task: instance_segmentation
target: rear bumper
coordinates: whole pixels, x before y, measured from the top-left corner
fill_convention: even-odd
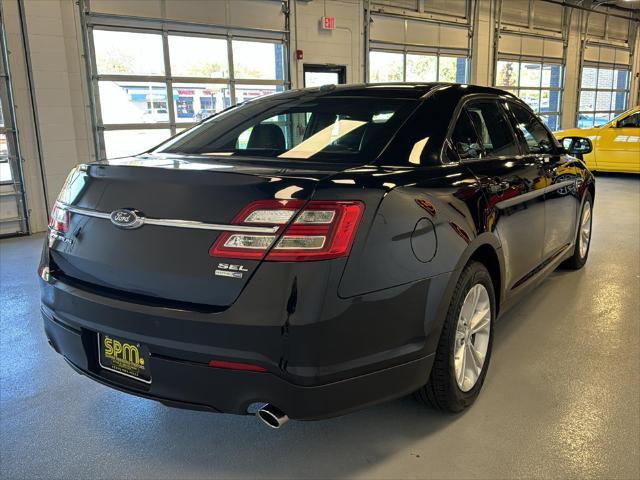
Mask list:
[[[282,269],[259,271],[238,302],[220,313],[202,312],[137,303],[73,285],[51,275],[41,282],[42,310],[46,334],[53,347],[78,371],[108,386],[174,406],[245,415],[250,404],[260,402],[271,403],[293,419],[316,419],[334,416],[410,393],[427,382],[440,329],[435,313],[449,277],[445,275],[348,299],[328,295],[325,289],[307,287],[318,282],[317,271],[292,270],[289,277],[274,279],[274,272]],[[148,385],[101,368],[98,361],[98,332],[141,343],[149,348],[152,383]],[[234,371],[209,367],[210,359],[253,364],[265,368],[267,372]],[[295,313],[287,313],[291,294],[272,285],[292,285],[298,298]],[[293,263],[296,269],[312,267]],[[338,288],[329,281],[329,291]]]
[[[43,307],[42,311],[46,335],[53,348],[78,372],[104,385],[135,395],[159,401],[173,407],[237,414],[247,414],[248,407],[255,403],[271,403],[286,413],[290,418],[302,420],[320,419],[344,414],[359,408],[401,396],[417,389],[425,382],[434,357],[428,356],[359,376],[316,386],[303,386],[292,383],[272,373],[237,371],[212,368],[207,365],[156,355],[150,357],[151,384],[148,385],[100,368],[97,358],[96,333],[83,328],[77,329],[55,318],[49,308]]]

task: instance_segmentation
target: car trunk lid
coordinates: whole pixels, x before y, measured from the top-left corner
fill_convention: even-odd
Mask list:
[[[80,166],[71,173],[58,200],[69,211],[67,232],[50,231],[50,257],[58,270],[71,279],[125,294],[185,303],[224,307],[233,303],[260,264],[260,259],[229,260],[212,257],[208,252],[216,240],[250,202],[268,200],[309,200],[318,181],[348,167],[282,161],[234,160],[174,155],[156,155],[103,162]],[[127,225],[129,211],[144,219],[142,225]]]

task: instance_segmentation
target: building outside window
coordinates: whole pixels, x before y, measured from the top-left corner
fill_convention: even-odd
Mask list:
[[[560,126],[563,84],[563,67],[559,64],[542,62],[531,62],[507,60],[499,60],[497,64],[495,85],[499,88],[512,92],[528,104],[543,120],[552,131],[558,130]]]
[[[628,68],[614,65],[586,65],[582,70],[579,96],[577,126],[581,128],[588,128],[605,124],[626,110],[628,106],[630,72]]]
[[[369,82],[393,82],[446,82],[463,83],[467,82],[468,70],[468,58],[461,56],[450,56],[431,54],[392,52],[372,50],[369,54]]]
[[[94,88],[100,157],[111,158],[140,153],[160,143],[170,136],[234,104],[286,89],[284,43],[274,40],[244,39],[175,33],[164,34],[159,31],[133,31],[94,27],[91,32],[94,61]]]

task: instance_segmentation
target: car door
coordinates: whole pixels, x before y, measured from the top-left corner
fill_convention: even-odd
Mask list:
[[[600,134],[598,141],[596,156],[599,169],[610,171],[629,172],[640,172],[640,112],[635,112],[613,123],[602,128]]]
[[[545,230],[542,258],[543,262],[549,260],[562,253],[571,243],[574,238],[577,212],[579,207],[580,199],[577,194],[577,186],[582,177],[582,169],[577,160],[565,154],[551,133],[537,117],[525,106],[509,100],[505,105],[512,119],[515,131],[525,152],[525,157],[542,164],[546,175],[548,184],[545,190]]]
[[[495,233],[500,239],[505,260],[505,290],[509,291],[523,284],[541,263],[545,216],[543,191],[547,184],[541,162],[535,157],[523,156],[508,117],[495,96],[468,99],[461,110],[451,136],[451,142],[454,150],[479,181],[486,200],[483,217],[486,229]]]

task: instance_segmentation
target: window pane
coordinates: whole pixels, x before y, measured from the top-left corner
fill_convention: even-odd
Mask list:
[[[614,92],[613,95],[614,95],[612,108],[617,111],[623,111],[627,109],[627,91],[621,92]]]
[[[604,69],[600,68],[598,71],[598,78],[597,89],[611,89],[613,86],[613,70],[609,69]]]
[[[540,97],[541,95],[539,90],[520,90],[519,97],[529,105],[535,112],[539,112]]]
[[[392,82],[403,81],[403,54],[396,53],[380,52],[371,51],[369,56],[370,60],[370,82]]]
[[[510,126],[498,106],[495,102],[488,102],[481,101],[469,103],[467,110],[476,130],[479,134],[484,150],[488,156],[494,156],[516,155],[520,153],[514,137],[512,135]]]
[[[519,105],[511,104],[510,108],[516,119],[517,123],[517,127],[522,134],[526,142],[526,147],[530,153],[547,153],[552,151],[552,142],[547,131],[536,117]]]
[[[0,162],[4,162],[8,161],[8,154],[7,139],[6,134],[2,133],[0,133]]]
[[[4,127],[4,116],[2,108],[2,106],[0,103],[0,127]]]
[[[595,88],[597,84],[597,68],[589,67],[584,67],[582,73],[581,88]]]
[[[497,61],[497,72],[496,85],[500,86],[509,87],[507,86],[517,87],[519,80],[519,62],[503,61]]]
[[[435,82],[437,79],[437,59],[435,56],[421,55],[408,54],[406,58],[406,70],[407,68],[406,77],[406,81],[412,82],[416,81],[427,82]]]
[[[198,122],[222,110],[231,106],[230,90],[228,85],[220,84],[181,83],[177,84],[173,84],[173,95],[175,116],[178,123],[189,122]]]
[[[462,83],[466,82],[466,59],[459,57],[445,57],[441,56],[439,59],[439,74],[438,81]]]
[[[99,86],[100,104],[103,124],[150,123],[168,122],[167,97],[166,86],[160,83],[100,81]]]
[[[317,87],[325,85],[335,85],[339,84],[340,76],[338,72],[329,71],[325,72],[315,71],[304,71],[304,83],[305,87]]]
[[[9,164],[8,162],[1,162],[0,165],[0,181],[1,183],[10,182],[12,181],[12,177]]]
[[[378,99],[375,103],[367,98],[333,98],[329,96],[310,100],[306,98],[290,99],[275,99],[271,102],[248,102],[221,114],[216,122],[205,122],[186,133],[175,138],[158,150],[162,152],[222,155],[228,156],[245,155],[285,159],[311,159],[315,161],[358,163],[365,159],[375,158],[416,106],[416,102],[396,99]]]
[[[555,90],[553,91],[546,90],[542,90],[540,100],[540,112],[560,112],[560,102],[561,96],[560,91]]]
[[[552,131],[556,131],[560,128],[559,117],[558,115],[546,115],[541,117],[542,119],[545,123]]]
[[[613,93],[610,91],[597,91],[596,96],[596,111],[607,111],[611,110],[612,105]]]
[[[621,89],[623,90],[628,88],[629,70],[614,70],[614,76],[613,89]]]
[[[197,37],[172,36],[168,37],[171,68],[171,74],[174,76],[183,76],[213,78],[227,78],[229,74],[228,62],[227,41],[222,39],[216,39]]]
[[[608,113],[596,113],[594,117],[594,126],[600,126],[605,124],[609,122],[610,120],[610,114]]]
[[[268,43],[245,41],[234,41],[232,42],[233,47],[234,75],[236,79],[257,79],[284,80],[284,69],[283,44]]]
[[[0,182],[11,182],[12,178],[11,169],[8,160],[8,151],[6,134],[0,132]]]
[[[235,88],[236,98],[236,103],[241,103],[256,98],[278,92],[284,91],[284,86],[278,85],[239,85],[237,84]]]
[[[590,114],[580,113],[578,116],[578,120],[577,127],[580,128],[589,128],[593,127],[594,123],[594,118],[595,118],[594,114]]]
[[[554,87],[559,88],[562,83],[562,67],[559,65],[544,65],[542,72],[542,87]]]
[[[541,82],[541,65],[537,64],[523,63],[520,70],[520,86],[525,87],[539,87]]]
[[[107,158],[115,158],[142,153],[159,144],[170,136],[170,130],[160,129],[152,130],[124,130],[104,131],[104,138]]]
[[[164,59],[161,35],[157,34],[137,33],[101,30],[93,30],[93,36],[98,74],[125,74],[164,75]]]
[[[579,101],[579,111],[595,111],[595,91],[581,91]]]
[[[469,158],[480,158],[482,151],[482,147],[479,142],[476,131],[467,112],[463,110],[460,115],[453,132],[451,139],[453,143],[453,147],[460,159]]]

